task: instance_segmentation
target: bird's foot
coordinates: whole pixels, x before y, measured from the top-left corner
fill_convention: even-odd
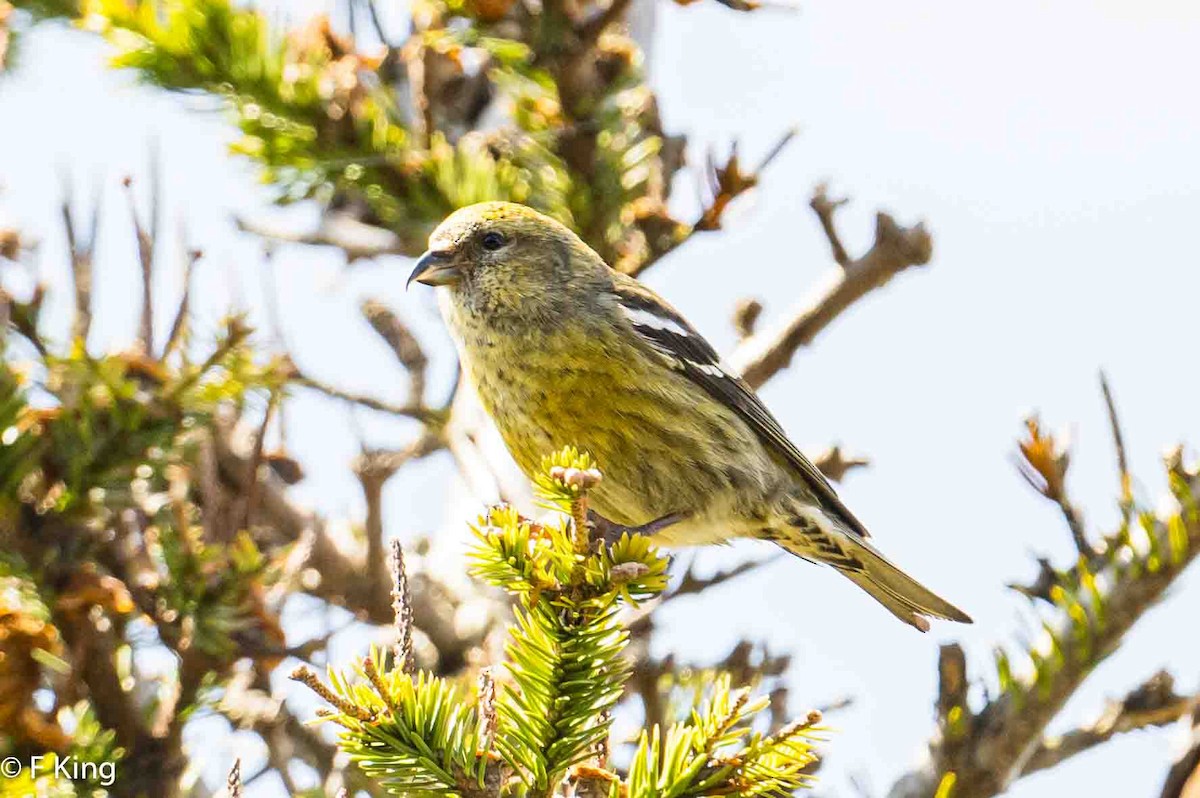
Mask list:
[[[638,526],[628,526],[619,524],[603,517],[593,510],[589,510],[588,519],[595,535],[607,545],[611,546],[619,541],[623,534],[627,534],[631,536],[652,535],[687,518],[689,513],[672,513]]]

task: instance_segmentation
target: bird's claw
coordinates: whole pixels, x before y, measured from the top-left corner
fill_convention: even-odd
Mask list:
[[[603,517],[593,510],[589,510],[588,519],[596,538],[602,540],[604,544],[611,546],[618,542],[624,534],[632,536],[647,536],[652,535],[687,518],[688,513],[671,513],[638,526],[628,526],[617,523]]]

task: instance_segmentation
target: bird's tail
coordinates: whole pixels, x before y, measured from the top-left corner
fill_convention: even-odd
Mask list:
[[[869,594],[901,620],[924,632],[929,630],[928,616],[966,623],[972,623],[972,619],[965,613],[921,584],[889,561],[869,545],[862,545],[856,553],[864,563],[862,571],[841,570],[840,572]]]
[[[809,560],[827,563],[865,591],[902,621],[924,632],[930,629],[928,616],[964,623],[973,623],[968,615],[918,582],[893,564],[868,542],[852,532],[843,532],[822,516],[819,528],[815,518],[799,526],[789,525],[788,534],[780,536],[776,542],[790,552]]]

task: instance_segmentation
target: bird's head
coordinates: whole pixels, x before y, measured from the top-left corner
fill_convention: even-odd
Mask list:
[[[436,286],[448,286],[454,299],[478,310],[548,312],[574,291],[601,277],[606,268],[600,258],[565,225],[524,205],[504,202],[486,202],[458,209],[443,221],[430,236],[428,249],[419,259],[407,281]]]

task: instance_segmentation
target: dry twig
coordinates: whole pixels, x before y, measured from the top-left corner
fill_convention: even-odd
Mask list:
[[[932,237],[922,223],[912,227],[900,227],[889,214],[877,213],[874,245],[857,260],[845,256],[845,262],[833,280],[806,300],[783,323],[772,330],[759,333],[743,341],[730,357],[731,362],[752,387],[759,387],[774,375],[789,365],[794,354],[801,348],[808,345],[841,314],[862,297],[886,284],[899,273],[911,267],[926,264],[932,256]],[[818,187],[813,206],[827,211],[831,246],[837,259],[842,248],[833,225],[832,210],[838,205],[822,199],[825,189]]]
[[[1099,376],[1102,393],[1104,399],[1116,456],[1120,489],[1120,500],[1123,513],[1127,519],[1131,513],[1133,502],[1133,494],[1132,479],[1127,456],[1124,435],[1117,411],[1115,401],[1106,375],[1102,370]]]
[[[86,341],[92,319],[92,284],[93,262],[101,209],[101,196],[99,188],[93,200],[92,213],[86,232],[79,230],[72,206],[70,188],[64,188],[61,214],[68,247],[73,283],[75,306],[71,329],[72,340]]]
[[[298,232],[235,216],[234,221],[239,230],[255,235],[267,241],[333,247],[341,250],[349,263],[362,259],[370,259],[388,255],[414,254],[395,233],[387,229],[368,224],[348,216],[330,213],[323,216],[317,227],[313,230]]]
[[[388,345],[400,363],[408,373],[410,378],[408,406],[423,407],[428,359],[416,338],[402,321],[382,303],[372,300],[366,300],[361,307],[362,313],[375,331]]]

